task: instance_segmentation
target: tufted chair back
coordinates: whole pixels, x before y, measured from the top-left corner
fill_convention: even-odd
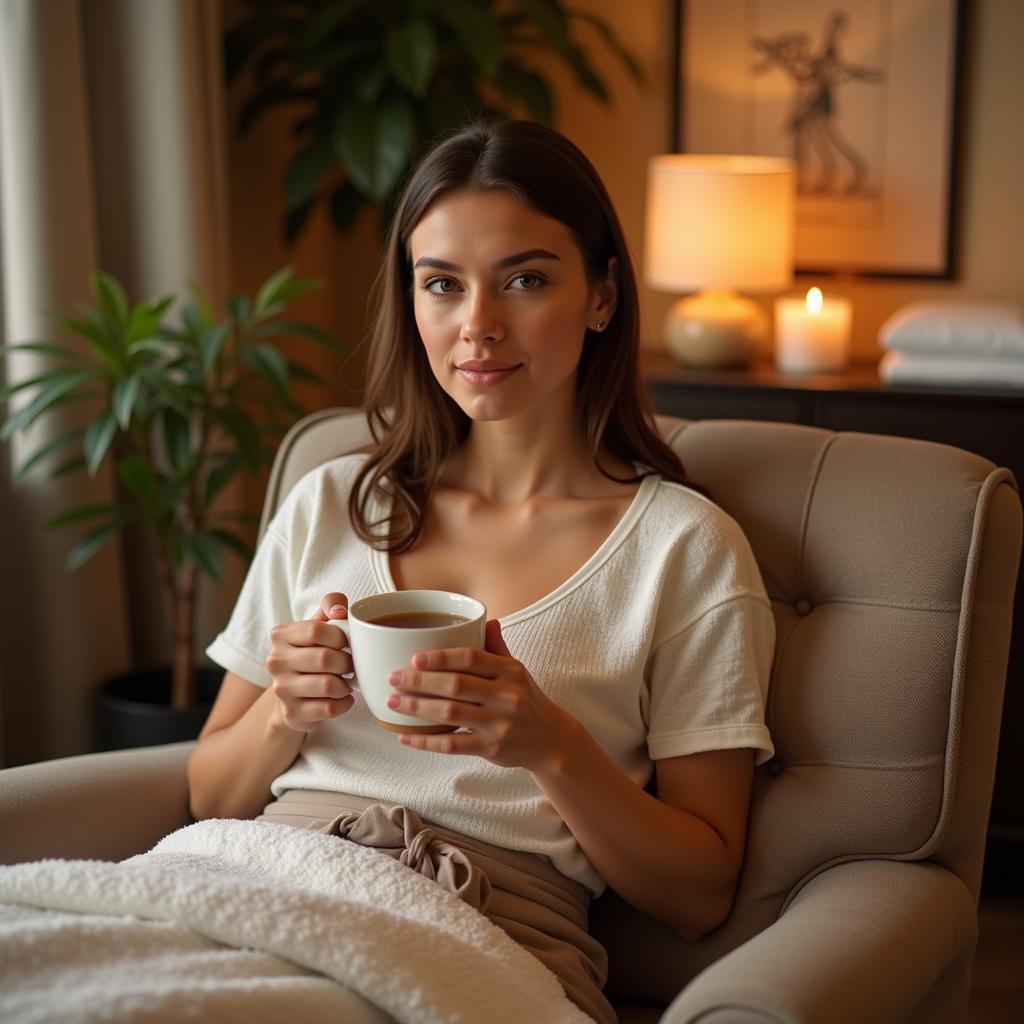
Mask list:
[[[688,472],[743,529],[758,561],[776,615],[777,641],[769,694],[768,718],[777,756],[756,771],[746,856],[733,913],[719,929],[697,942],[686,942],[609,892],[592,906],[591,928],[609,951],[611,971],[607,992],[612,1000],[667,1005],[701,970],[773,923],[812,877],[842,862],[862,860],[934,861],[959,877],[977,904],[1010,634],[1011,599],[1020,555],[1020,504],[1012,474],[969,452],[930,442],[765,422],[657,419]],[[361,411],[337,409],[307,417],[284,441],[268,488],[263,525],[296,479],[319,462],[365,443],[370,437]]]

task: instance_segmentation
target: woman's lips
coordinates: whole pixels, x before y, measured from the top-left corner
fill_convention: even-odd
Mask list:
[[[475,387],[484,388],[490,388],[498,385],[507,379],[521,367],[517,366],[508,369],[498,370],[467,370],[456,368],[462,378]]]

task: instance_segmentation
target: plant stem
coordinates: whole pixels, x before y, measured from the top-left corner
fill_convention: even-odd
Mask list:
[[[181,590],[175,592],[173,612],[171,705],[174,710],[183,710],[192,706],[197,700],[196,667],[192,652],[195,620],[197,571],[194,563],[188,562],[183,571],[184,578]]]

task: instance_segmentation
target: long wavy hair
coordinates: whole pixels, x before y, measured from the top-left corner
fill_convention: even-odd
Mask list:
[[[688,479],[678,455],[659,435],[639,373],[639,305],[635,275],[621,227],[607,191],[589,160],[573,143],[554,130],[531,121],[503,120],[470,124],[441,139],[418,164],[405,184],[387,235],[384,261],[371,291],[372,315],[364,405],[373,441],[349,495],[349,515],[357,535],[368,544],[398,555],[414,546],[421,532],[427,504],[444,465],[468,436],[472,421],[435,379],[414,319],[410,235],[430,208],[446,196],[460,190],[505,191],[569,228],[581,253],[591,282],[606,278],[610,257],[618,258],[618,303],[609,325],[603,332],[587,331],[577,371],[576,409],[597,469],[607,478],[621,483],[636,482],[653,473],[709,496],[706,489]],[[612,475],[599,462],[602,449],[648,470],[623,479]],[[369,499],[376,489],[393,497],[391,516],[375,523],[369,520]]]

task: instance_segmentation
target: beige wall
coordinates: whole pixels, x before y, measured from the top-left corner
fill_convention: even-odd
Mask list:
[[[888,315],[911,300],[961,296],[1024,303],[1024,160],[1024,123],[1018,109],[1024,90],[1024,67],[1019,46],[1024,38],[1024,4],[1019,0],[977,0],[968,19],[960,176],[960,277],[954,281],[831,281],[829,289],[849,296],[854,302],[853,358],[878,358],[877,329]],[[577,0],[578,4],[605,18],[647,71],[647,88],[638,87],[608,54],[595,31],[581,25],[577,38],[602,65],[614,101],[609,109],[578,89],[570,74],[559,66],[549,66],[558,102],[556,125],[588,154],[603,177],[618,208],[635,261],[642,251],[644,177],[649,156],[669,149],[671,1],[667,0]],[[253,290],[267,273],[286,262],[294,262],[304,273],[321,275],[330,281],[330,290],[304,300],[301,311],[356,345],[364,330],[366,297],[377,253],[374,225],[368,220],[349,238],[337,238],[321,212],[294,252],[288,253],[279,241],[280,183],[284,165],[287,117],[277,111],[256,126],[249,140],[231,142],[232,209],[235,289]],[[646,345],[658,347],[659,322],[675,297],[650,291],[641,284]],[[331,401],[357,401],[362,360],[356,355],[335,380]],[[795,290],[816,282],[801,275]],[[227,18],[231,17],[235,0],[225,0]],[[770,312],[773,297],[760,299]],[[237,109],[237,89],[233,91],[232,109]]]

